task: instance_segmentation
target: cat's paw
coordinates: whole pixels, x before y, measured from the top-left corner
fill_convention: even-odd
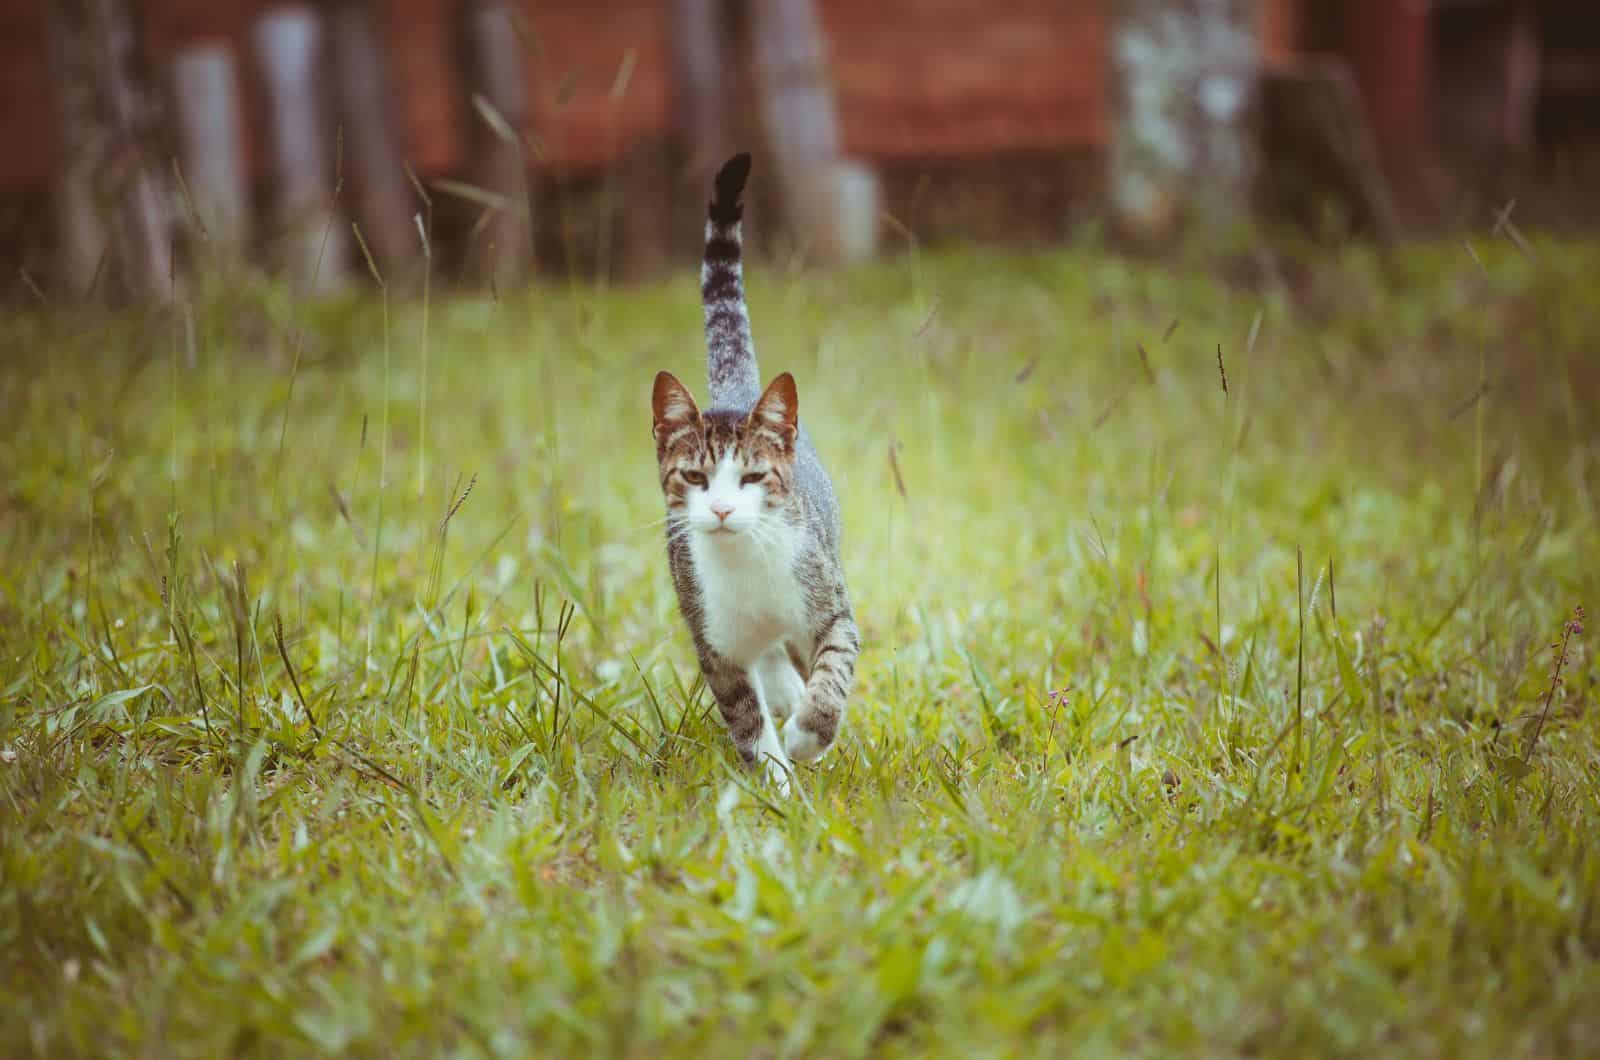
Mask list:
[[[797,717],[790,719],[783,729],[783,739],[785,752],[793,761],[810,761],[819,757],[828,748],[814,734],[800,727]]]

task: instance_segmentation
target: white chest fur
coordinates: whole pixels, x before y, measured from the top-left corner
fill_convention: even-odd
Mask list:
[[[764,534],[760,540],[747,533],[691,536],[690,551],[699,583],[704,611],[704,634],[711,647],[737,665],[749,667],[771,647],[786,642],[802,643],[805,632],[805,602],[793,569],[799,544],[786,528],[775,534]]]

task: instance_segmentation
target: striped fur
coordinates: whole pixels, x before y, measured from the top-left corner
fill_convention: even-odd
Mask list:
[[[740,194],[749,170],[749,156],[739,155],[721,169],[708,211],[706,253],[702,271],[711,407],[703,413],[686,387],[668,372],[658,373],[652,397],[653,430],[668,527],[668,558],[682,613],[694,639],[699,662],[737,751],[747,764],[763,764],[779,788],[787,790],[790,760],[813,760],[834,744],[853,683],[860,643],[839,558],[840,521],[831,483],[800,421],[795,380],[783,372],[761,391],[742,287]]]
[[[751,408],[760,392],[760,379],[743,285],[742,260],[742,206],[740,199],[750,168],[750,155],[740,153],[724,165],[716,176],[714,196],[708,207],[701,281],[704,324],[708,348],[708,371],[712,408]]]

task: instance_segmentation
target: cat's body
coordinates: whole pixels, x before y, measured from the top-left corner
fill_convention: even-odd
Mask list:
[[[828,477],[799,419],[794,379],[785,372],[762,392],[742,287],[741,195],[750,159],[741,154],[719,171],[709,211],[702,282],[712,406],[702,414],[683,385],[665,371],[657,376],[652,400],[658,463],[668,510],[668,557],[681,609],[695,642],[700,664],[735,745],[746,763],[762,762],[781,787],[786,787],[790,759],[810,760],[833,744],[853,680],[859,641],[838,556],[840,532],[838,506]]]

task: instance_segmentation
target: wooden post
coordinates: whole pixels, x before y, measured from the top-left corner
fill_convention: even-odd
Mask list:
[[[1541,85],[1542,43],[1537,9],[1532,0],[1519,0],[1514,5],[1505,61],[1506,96],[1503,110],[1504,120],[1503,134],[1508,147],[1514,154],[1524,157],[1531,155],[1536,145],[1536,122]]]
[[[463,46],[470,94],[468,122],[472,130],[474,182],[504,205],[489,216],[478,235],[478,245],[469,251],[495,286],[521,282],[532,260],[532,199],[529,167],[524,153],[523,132],[528,121],[526,57],[507,0],[467,0],[462,15]]]
[[[1429,137],[1428,86],[1431,79],[1431,12],[1428,5],[1380,0],[1348,0],[1344,6],[1350,60],[1385,169],[1400,196],[1416,204],[1422,195]]]
[[[299,291],[323,295],[339,288],[345,278],[352,237],[336,201],[335,132],[327,118],[323,23],[317,10],[303,5],[267,9],[252,24],[252,41],[264,96],[270,171],[275,197],[275,224],[279,259]]]
[[[1261,134],[1264,173],[1263,206],[1315,230],[1323,223],[1322,209],[1330,198],[1348,212],[1346,220],[1385,243],[1396,237],[1398,227],[1394,204],[1352,76],[1340,59],[1320,59],[1281,64],[1267,73],[1262,83]]]
[[[333,67],[346,155],[346,166],[354,184],[354,211],[363,236],[387,276],[397,270],[393,267],[414,261],[421,250],[412,219],[417,207],[405,173],[401,139],[393,104],[393,89],[376,12],[369,0],[344,0],[332,10]]]
[[[673,79],[678,166],[665,186],[671,198],[668,208],[669,241],[676,258],[693,261],[703,243],[706,197],[716,168],[743,146],[735,131],[740,115],[734,113],[728,101],[740,98],[728,57],[732,49],[729,0],[674,0],[672,8]]]
[[[105,213],[97,199],[95,178],[102,168],[101,152],[96,145],[104,140],[96,131],[103,124],[96,112],[92,63],[86,25],[66,9],[77,6],[55,0],[48,6],[53,109],[58,137],[58,167],[52,184],[52,204],[55,226],[56,254],[55,279],[73,295],[87,294],[108,247],[109,233]]]
[[[232,49],[223,44],[209,43],[184,48],[171,60],[168,73],[174,128],[183,178],[198,217],[189,220],[200,225],[209,243],[208,255],[224,261],[239,258],[249,237],[249,190],[244,153],[236,61]]]
[[[732,90],[726,58],[730,45],[727,32],[725,0],[676,0],[674,7],[673,35],[678,119],[686,153],[685,180],[697,186],[709,187],[710,176],[735,151],[727,101]],[[695,218],[703,220],[704,204],[695,203]]]
[[[95,172],[74,171],[61,204],[64,234],[70,242],[71,269],[77,273],[86,259],[87,242],[95,237],[87,190],[91,182],[101,182],[117,205],[112,215],[116,253],[126,290],[136,298],[168,299],[173,291],[173,233],[169,184],[148,149],[152,108],[139,74],[136,39],[130,17],[122,0],[56,0],[53,25],[63,48],[58,76],[80,76],[92,88],[89,99],[70,94],[66,104],[75,111],[72,119],[79,134],[85,130],[77,118],[93,113],[91,139],[100,139],[101,146],[82,145]]]
[[[149,117],[154,110],[137,73],[138,44],[129,12],[120,0],[91,0],[100,61],[99,84],[112,138],[122,154],[119,223],[121,229],[125,284],[135,297],[168,300],[175,291],[174,234],[169,185],[155,159],[148,153]]]
[[[669,144],[653,138],[632,147],[619,162],[617,180],[620,191],[620,225],[619,240],[621,255],[618,271],[624,278],[639,279],[658,273],[672,260],[674,217],[683,207],[681,195],[674,194],[675,186]]]
[[[750,10],[761,109],[785,209],[792,231],[807,243],[810,253],[825,261],[851,260],[871,254],[876,242],[878,185],[873,174],[862,166],[841,162],[837,107],[827,76],[824,41],[811,0],[756,0]]]
[[[1495,5],[1455,5],[1436,12],[1430,39],[1437,44],[1428,75],[1434,99],[1429,104],[1428,125],[1435,138],[1433,146],[1448,164],[1436,172],[1441,187],[1448,180],[1460,181],[1473,191],[1501,203],[1522,183],[1536,143],[1536,122],[1543,66],[1540,14],[1534,0],[1507,0]],[[1560,27],[1551,27],[1552,40],[1560,40]]]
[[[1155,242],[1172,234],[1186,218],[1223,226],[1249,210],[1257,168],[1253,121],[1257,103],[1260,60],[1256,34],[1256,10],[1251,0],[1121,0],[1109,42],[1114,76],[1114,133],[1109,156],[1109,188],[1113,217],[1120,234],[1136,242]]]

